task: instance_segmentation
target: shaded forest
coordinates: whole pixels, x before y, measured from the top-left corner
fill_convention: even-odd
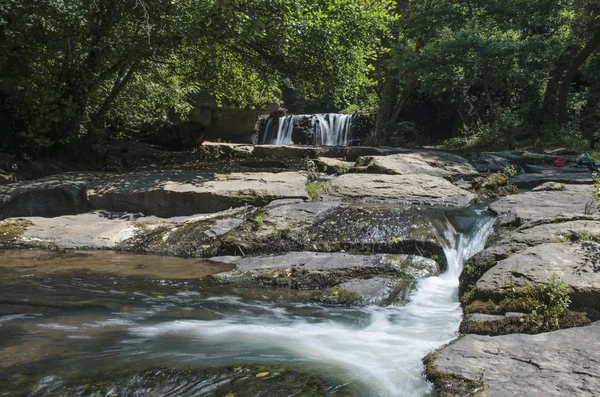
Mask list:
[[[367,143],[387,145],[443,143],[450,148],[513,148],[519,146],[565,146],[582,152],[600,144],[600,0],[516,0],[500,1],[478,0],[215,0],[4,0],[0,6],[0,148],[33,156],[79,155],[94,143],[115,139],[138,139],[140,131],[157,120],[186,120],[194,105],[195,93],[208,93],[220,107],[258,109],[269,113],[281,106],[291,112],[314,111],[371,112],[377,115],[376,129]]]

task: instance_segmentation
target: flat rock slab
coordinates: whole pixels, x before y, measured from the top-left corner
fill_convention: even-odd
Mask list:
[[[210,258],[211,260],[236,265],[236,271],[243,273],[250,272],[262,272],[277,269],[286,269],[294,267],[308,271],[325,271],[356,268],[371,268],[383,266],[388,266],[413,272],[413,270],[422,277],[439,274],[439,267],[434,260],[414,255],[387,255],[383,254],[363,255],[356,255],[340,253],[294,252],[283,255],[272,256],[250,257],[226,256]]]
[[[489,205],[490,210],[498,214],[500,223],[503,224],[515,223],[520,224],[526,221],[538,220],[548,218],[569,214],[584,214],[592,198],[592,185],[566,185],[564,191],[533,191],[501,198]]]
[[[110,174],[106,173],[73,175],[67,175],[35,181],[0,186],[0,219],[12,217],[42,216],[44,217],[84,213],[90,210],[106,210],[116,212],[127,212],[164,217],[186,216],[196,214],[217,212],[246,205],[265,205],[273,200],[290,198],[309,199],[306,189],[307,177],[301,172],[284,172],[278,173],[258,172],[219,174],[188,171],[173,171],[171,172],[139,172],[124,174]]]
[[[600,309],[600,244],[592,242],[584,242],[575,244],[561,243],[552,243],[535,246],[513,255],[501,261],[495,266],[486,272],[475,284],[476,290],[484,295],[506,294],[514,287],[524,287],[542,283],[550,283],[552,279],[552,273],[555,273],[574,290],[573,303],[574,307],[585,307]]]
[[[595,217],[589,216],[590,219],[572,220],[567,220],[559,223],[560,218],[553,218],[558,222],[545,223],[538,225],[520,229],[510,235],[507,243],[520,243],[532,246],[550,242],[587,239],[588,240],[596,238],[600,241],[600,217]]]
[[[30,224],[23,233],[21,241],[26,244],[50,244],[60,248],[69,249],[111,249],[121,242],[134,236],[139,229],[129,219],[111,219],[100,213],[83,214],[50,218],[32,217],[26,219]]]
[[[570,168],[554,168],[552,169],[542,169],[539,173],[535,173],[515,176],[510,179],[511,184],[517,185],[520,188],[524,189],[533,188],[545,183],[550,182],[570,184],[592,184],[593,182],[592,172],[586,169]]]
[[[307,179],[303,174],[294,172],[272,173],[252,173],[206,174],[191,172],[169,173],[149,173],[126,174],[90,185],[87,194],[88,198],[94,209],[105,209],[111,211],[137,212],[162,217],[170,217],[222,211],[232,207],[238,207],[244,205],[265,205],[275,199],[290,198],[309,199],[306,189]]]
[[[345,174],[331,181],[333,195],[344,199],[403,204],[417,204],[451,206],[467,206],[476,198],[475,194],[455,186],[447,180],[437,177],[423,174],[407,175],[383,175],[361,174]]]
[[[393,289],[397,295],[402,290],[394,285],[403,280],[407,288],[413,279],[428,277],[439,274],[440,268],[436,261],[416,255],[385,255],[381,254],[365,255],[356,255],[341,253],[292,252],[284,255],[252,257],[226,256],[209,258],[215,262],[236,265],[235,271],[219,274],[220,280],[240,282],[257,282],[263,284],[302,289],[319,289],[335,287],[357,295],[363,295],[364,303],[369,301],[379,303],[391,294]],[[378,294],[375,290],[381,287],[382,289]],[[386,277],[376,277],[381,275]]]
[[[533,335],[515,334],[491,337],[475,335],[469,335],[441,349],[433,363],[441,374],[464,377],[476,384],[483,372],[483,381],[490,388],[484,392],[486,397],[535,396],[553,396],[560,397],[571,396],[586,397],[597,396],[600,389],[600,321],[589,326]],[[443,381],[436,385],[443,390],[446,386]]]
[[[328,174],[343,174],[348,172],[354,167],[355,163],[346,161],[340,159],[325,157],[319,157],[315,162],[319,170]]]
[[[477,174],[477,170],[471,165],[467,159],[459,156],[447,153],[435,151],[421,151],[410,153],[389,155],[389,156],[366,157],[358,160],[357,165],[366,167],[366,171],[370,173],[375,173],[399,175],[404,175],[423,174],[440,177],[449,177],[460,174]]]

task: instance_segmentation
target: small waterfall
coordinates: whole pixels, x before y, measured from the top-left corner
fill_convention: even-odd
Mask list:
[[[489,235],[493,232],[494,219],[489,216],[479,215],[469,234],[457,233],[451,222],[447,221],[447,227],[445,233],[445,237],[449,243],[444,249],[445,254],[447,259],[448,267],[445,274],[452,277],[457,278],[460,274],[466,261],[474,255],[485,248],[485,244]]]
[[[357,116],[353,115],[329,113],[331,114],[297,115],[290,115],[277,118],[269,118],[265,126],[259,133],[259,143],[264,144],[309,144],[325,146],[349,146],[353,137],[352,130],[352,121]]]

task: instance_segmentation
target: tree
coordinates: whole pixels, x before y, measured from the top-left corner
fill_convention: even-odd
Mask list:
[[[290,80],[309,97],[330,96],[341,103],[348,102],[365,86],[373,84],[369,77],[371,62],[380,50],[380,40],[389,24],[391,1],[361,0],[254,0],[183,0],[173,1],[151,0],[7,0],[0,5],[0,122],[12,141],[31,151],[51,152],[75,139],[97,140],[106,124],[117,117],[137,125],[145,118],[165,114],[172,106],[184,112],[189,105],[190,92],[207,89],[222,103],[238,106],[255,106],[267,100],[284,79]]]

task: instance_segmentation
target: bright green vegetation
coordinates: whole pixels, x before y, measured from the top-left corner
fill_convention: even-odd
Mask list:
[[[600,3],[594,0],[524,0],[511,2],[424,0],[178,0],[4,0],[0,6],[0,128],[3,132],[0,149],[31,155],[78,153],[106,139],[139,137],[143,126],[166,120],[187,120],[199,94],[215,101],[218,106],[263,109],[284,99],[284,106],[295,113],[313,108],[377,112],[376,132],[367,142],[392,145],[445,141],[446,146],[460,148],[512,148],[518,145],[562,145],[579,151],[591,149],[600,139],[600,30],[598,26]]]
[[[317,201],[321,192],[329,192],[331,188],[331,184],[326,182],[318,181],[314,181],[308,183],[307,188],[308,194],[312,201]]]
[[[260,213],[254,217],[253,221],[256,229],[260,229],[263,226],[264,222],[264,214]]]
[[[141,124],[174,115],[185,120],[193,102],[193,94],[207,92],[222,106],[265,108],[280,97],[282,88],[288,87],[309,100],[323,100],[347,106],[349,100],[375,84],[370,74],[393,16],[391,0],[279,0],[215,0],[101,0],[5,0],[0,6],[0,126],[3,131],[2,145],[15,151],[22,149],[34,154],[59,152],[74,141],[89,143],[108,138],[118,137],[140,128]]]
[[[472,288],[461,297],[461,304],[466,305],[465,312],[472,313],[502,314],[509,312],[517,312],[528,313],[527,317],[528,327],[537,332],[544,332],[559,329],[561,325],[570,323],[566,317],[571,302],[572,288],[562,280],[555,273],[551,273],[551,278],[549,282],[525,287],[514,287],[500,299],[493,297],[495,299],[485,299],[477,289]]]
[[[551,331],[559,329],[561,317],[569,307],[571,300],[572,288],[562,280],[558,280],[558,275],[552,273],[552,279],[550,283],[546,284],[542,284],[538,286],[537,291],[539,297],[539,301],[532,313],[530,320],[537,328],[543,331]]]

